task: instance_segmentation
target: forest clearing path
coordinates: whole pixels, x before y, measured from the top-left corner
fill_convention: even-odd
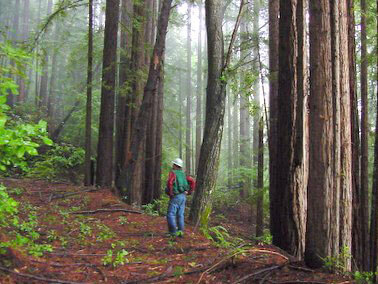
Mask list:
[[[315,271],[305,268],[302,263],[296,262],[289,256],[273,246],[265,245],[253,246],[241,246],[232,250],[217,247],[188,224],[184,237],[173,240],[166,235],[166,218],[147,215],[123,203],[108,189],[87,188],[59,183],[51,183],[40,180],[2,179],[2,183],[9,188],[19,189],[11,196],[19,202],[20,220],[26,220],[31,211],[37,216],[37,231],[41,237],[35,242],[51,245],[52,250],[41,253],[36,252],[32,255],[13,249],[9,250],[6,259],[0,259],[0,283],[158,283],[340,283],[354,283],[345,277],[320,271]],[[0,241],[9,240],[9,232],[0,232]]]

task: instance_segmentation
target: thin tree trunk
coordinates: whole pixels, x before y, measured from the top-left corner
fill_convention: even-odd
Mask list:
[[[197,186],[194,195],[189,218],[193,222],[198,224],[200,217],[208,204],[210,194],[214,190],[216,181],[221,141],[223,129],[223,123],[225,108],[226,89],[224,84],[221,80],[224,64],[224,54],[222,24],[222,0],[207,0],[205,4],[206,8],[206,21],[208,45],[208,76],[207,93],[206,114],[204,134],[199,161],[199,166],[197,170]]]
[[[107,0],[106,5],[105,31],[104,40],[103,69],[102,77],[101,100],[101,104],[99,130],[98,150],[97,155],[96,184],[100,186],[111,186],[113,178],[113,141],[114,119],[114,107],[115,85],[115,81],[117,57],[117,37],[118,29],[119,7],[119,0]]]
[[[279,59],[278,51],[279,49],[279,10],[280,0],[269,0],[269,70],[270,68],[269,81],[269,123],[270,127],[268,136],[269,148],[269,185],[270,207],[270,231],[272,235],[279,235],[279,225],[278,220],[280,213],[276,208],[275,203],[277,186],[276,188],[277,150],[277,126],[278,104],[278,81]]]
[[[196,98],[197,96],[196,105],[196,147],[195,146],[196,151],[195,168],[196,170],[198,167],[199,158],[202,136],[202,96],[202,87],[203,89],[202,74],[203,70],[202,63],[202,22],[203,18],[202,13],[202,0],[198,7],[199,11],[199,22],[198,45],[198,53],[197,76],[197,91]]]
[[[310,155],[308,193],[308,207],[305,260],[307,264],[312,267],[319,267],[323,266],[323,257],[332,256],[333,240],[330,238],[332,225],[331,218],[333,199],[333,182],[335,173],[332,166],[334,141],[332,93],[331,39],[330,12],[329,1],[325,0],[310,1],[310,60],[311,72],[309,105],[310,109],[309,126],[311,130],[310,137]]]
[[[359,117],[357,103],[356,70],[356,63],[355,59],[356,55],[355,46],[355,27],[354,4],[353,0],[347,0],[348,22],[348,46],[349,68],[350,93],[351,121],[352,143],[352,189],[353,193],[352,198],[353,202],[353,210],[352,214],[353,218],[352,223],[352,254],[355,261],[355,265],[354,269],[360,270],[363,264],[362,241],[362,225],[360,222],[360,199],[361,193],[360,180],[360,148],[359,125]]]
[[[183,118],[182,104],[183,100],[182,91],[183,89],[182,84],[183,86],[182,79],[182,73],[181,71],[177,71],[179,72],[179,93],[178,97],[179,101],[178,100],[179,108],[179,155],[182,160],[183,156],[183,146],[182,148],[183,142],[183,121],[182,116]]]
[[[48,94],[48,88],[49,68],[49,53],[47,49],[44,50],[45,55],[43,65],[42,77],[41,78],[39,94],[39,108],[44,112],[48,111],[47,110]],[[53,0],[48,0],[47,9],[47,16],[49,16],[52,12]],[[47,40],[49,39],[49,35],[50,35],[49,31],[46,31],[45,38]]]
[[[230,189],[233,184],[233,179],[232,170],[233,166],[232,156],[233,158],[232,151],[233,147],[232,138],[232,120],[231,111],[232,101],[231,97],[230,88],[227,88],[228,91],[227,96],[228,97],[227,104],[227,116],[228,120],[227,125],[228,147],[227,164],[228,170],[227,168],[228,182],[228,186]]]
[[[164,66],[162,66],[160,77],[158,84],[158,98],[156,130],[156,135],[155,166],[155,172],[154,176],[155,178],[154,199],[158,200],[161,196],[161,178],[162,156],[162,149],[163,127],[163,119],[164,97]]]
[[[20,6],[20,0],[15,0],[14,9],[14,14],[12,26],[11,39],[15,45],[18,39],[19,29],[19,22],[20,14],[19,16]],[[7,100],[7,104],[11,107],[13,107],[16,101],[15,94],[13,94],[10,90],[8,93]],[[12,61],[9,63],[13,66],[15,63]]]
[[[93,19],[94,21],[93,12],[93,0],[89,0],[88,6],[89,10],[88,27],[88,52],[87,75],[87,90],[86,113],[85,140],[85,153],[84,176],[84,185],[87,186],[91,185],[92,181],[91,152],[92,130],[91,132],[92,122],[92,93],[93,61]]]
[[[186,93],[187,97],[186,102],[186,140],[185,161],[185,167],[187,174],[191,174],[191,102],[192,98],[191,69],[192,68],[191,59],[192,54],[191,49],[191,5],[193,5],[189,2],[187,3],[188,7],[187,12],[188,16],[187,31],[187,60],[186,65],[187,69],[186,86]]]
[[[264,216],[263,212],[264,194],[264,181],[263,177],[264,171],[264,145],[263,141],[264,131],[264,122],[262,117],[259,123],[259,141],[258,160],[257,189],[256,220],[256,237],[260,237],[263,236],[264,228]]]
[[[374,273],[377,271],[377,266],[378,244],[378,231],[377,227],[378,213],[378,128],[377,130],[378,124],[378,72],[376,71],[376,95],[377,100],[376,115],[375,139],[374,154],[374,171],[373,176],[372,199],[371,213],[370,234],[370,251],[371,249],[370,271]],[[376,49],[376,70],[378,69],[378,48]],[[377,15],[376,16],[378,21],[378,0],[376,2]],[[378,33],[378,22],[377,20],[376,32]],[[376,40],[377,47],[378,47],[378,36]],[[375,277],[375,281],[377,281],[377,274]]]
[[[25,43],[26,42],[29,36],[30,23],[30,0],[24,0],[23,10],[22,25],[22,39]],[[17,101],[21,103],[25,102],[27,98],[27,89],[24,78],[20,78],[19,85],[19,93]]]
[[[361,70],[360,74],[361,94],[361,194],[360,215],[361,219],[359,221],[362,225],[362,240],[361,240],[363,260],[363,270],[366,271],[369,269],[369,217],[369,209],[368,170],[368,134],[369,130],[368,121],[368,70],[367,43],[367,30],[366,32],[367,24],[366,15],[367,11],[366,4],[366,0],[361,0]]]
[[[39,65],[39,61],[38,56],[36,56],[35,63],[36,67],[35,65],[35,106],[38,107],[39,107],[40,102],[39,91],[39,71],[38,73]],[[38,14],[36,22],[39,24],[41,15],[41,0],[39,0],[38,9]],[[39,49],[38,44],[36,47],[36,55],[38,55]]]
[[[341,159],[340,190],[340,247],[341,249],[345,248],[352,249],[352,146],[351,117],[350,99],[349,64],[348,41],[348,19],[347,0],[340,0],[339,18],[340,20],[340,53],[340,117],[342,118],[340,122],[340,134],[341,146],[340,155]],[[351,271],[351,259],[347,258],[344,265],[346,271]]]
[[[340,103],[340,48],[339,21],[339,0],[330,0],[331,18],[331,30],[332,74],[332,90],[333,94],[332,98],[333,112],[333,131],[334,135],[332,161],[332,166],[335,174],[333,182],[333,191],[331,215],[331,223],[333,224],[331,228],[331,237],[334,241],[332,244],[332,255],[336,255],[339,253],[340,225],[339,216],[340,208],[340,176],[339,174],[341,170],[340,157]]]

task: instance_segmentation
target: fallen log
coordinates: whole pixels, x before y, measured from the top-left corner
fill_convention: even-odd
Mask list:
[[[113,209],[101,209],[85,211],[80,211],[70,212],[70,214],[82,214],[84,215],[88,214],[105,213],[121,212],[137,214],[143,214],[143,212],[131,210],[120,208],[117,208]]]

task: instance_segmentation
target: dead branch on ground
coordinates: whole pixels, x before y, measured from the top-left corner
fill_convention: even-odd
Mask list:
[[[131,210],[119,208],[114,208],[116,209],[101,209],[85,211],[77,211],[69,213],[71,214],[84,214],[82,215],[88,214],[105,213],[123,212],[128,213],[139,214],[143,214],[143,212]]]
[[[51,279],[43,277],[36,276],[34,275],[17,272],[0,266],[0,270],[6,272],[14,274],[18,276],[31,279],[48,282],[49,283],[70,284],[84,284],[84,282],[74,282],[56,279]]]

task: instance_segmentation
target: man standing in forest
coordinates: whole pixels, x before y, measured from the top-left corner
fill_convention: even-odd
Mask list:
[[[195,187],[195,180],[191,176],[187,176],[183,171],[183,162],[179,157],[173,161],[172,171],[169,172],[166,191],[170,198],[167,214],[167,220],[169,232],[170,235],[175,237],[176,236],[182,237],[184,229],[184,216],[186,199],[186,195],[190,195],[194,191]]]

